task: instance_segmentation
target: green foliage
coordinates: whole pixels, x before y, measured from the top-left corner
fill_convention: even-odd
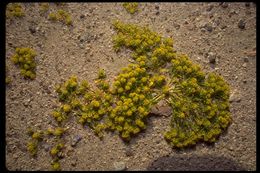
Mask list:
[[[35,59],[36,53],[33,49],[29,48],[16,48],[16,54],[11,57],[11,61],[15,64],[19,66],[21,70],[20,71],[21,75],[24,76],[25,79],[32,79],[32,80],[36,78],[36,71],[35,73],[36,66]]]
[[[58,11],[53,13],[49,13],[49,20],[55,21],[59,21],[67,25],[72,25],[72,21],[71,17],[69,13],[61,9],[59,10]]]
[[[25,15],[21,5],[20,3],[9,3],[7,6],[6,11],[6,15],[8,18],[15,17],[23,17]]]
[[[124,5],[123,6],[127,11],[128,12],[131,14],[133,14],[138,11],[138,3],[134,2],[129,3],[131,2],[126,2],[122,4]]]

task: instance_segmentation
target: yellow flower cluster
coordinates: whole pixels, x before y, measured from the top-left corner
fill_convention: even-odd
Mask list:
[[[11,57],[12,62],[17,65],[21,68],[21,72],[20,70],[21,75],[25,77],[26,78],[34,79],[36,78],[36,74],[35,70],[36,66],[35,60],[36,52],[30,48],[16,48],[16,54]]]

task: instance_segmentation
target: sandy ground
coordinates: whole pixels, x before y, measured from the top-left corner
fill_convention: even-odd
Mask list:
[[[137,14],[131,15],[123,8],[121,3],[74,3],[66,4],[64,8],[70,13],[73,19],[73,26],[69,27],[63,24],[49,21],[46,14],[40,15],[38,4],[23,4],[26,16],[20,19],[6,19],[6,65],[9,69],[9,74],[12,78],[12,82],[6,89],[6,168],[10,170],[51,170],[50,162],[51,158],[47,150],[49,146],[39,150],[37,158],[32,158],[26,150],[26,144],[29,138],[25,133],[27,127],[31,127],[44,129],[54,123],[50,113],[58,103],[57,95],[54,90],[54,85],[62,82],[74,73],[80,80],[85,79],[93,81],[99,68],[104,68],[111,80],[118,73],[120,68],[126,66],[129,62],[129,53],[123,51],[116,55],[112,48],[112,36],[115,32],[111,24],[112,19],[118,19],[127,23],[134,23],[147,26],[166,37],[172,37],[175,41],[174,47],[178,51],[188,54],[192,61],[200,64],[205,71],[215,71],[222,75],[231,87],[231,109],[233,121],[226,134],[222,135],[213,147],[199,144],[194,148],[181,151],[172,150],[163,138],[162,134],[168,127],[170,116],[151,117],[146,131],[132,140],[130,145],[126,145],[115,135],[108,133],[101,142],[90,130],[83,128],[73,120],[67,125],[71,127],[65,139],[68,145],[67,150],[71,151],[61,162],[62,170],[115,170],[115,163],[120,162],[128,170],[256,170],[256,32],[256,4],[249,3],[141,3]],[[19,69],[12,64],[9,57],[14,54],[16,47],[30,47],[37,51],[37,78],[32,81],[24,80],[19,73]],[[82,135],[82,140],[74,147],[70,146],[72,139],[77,135]],[[51,4],[50,11],[57,9],[57,5]],[[216,59],[215,65],[210,63],[208,59]]]

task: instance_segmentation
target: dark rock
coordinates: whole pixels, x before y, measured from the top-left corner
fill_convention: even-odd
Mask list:
[[[241,20],[238,22],[238,27],[241,29],[245,29],[245,25],[246,25],[245,21],[243,19],[239,19]]]
[[[155,7],[156,10],[159,10],[159,6],[157,4]]]
[[[178,30],[180,27],[180,25],[176,23],[174,23],[173,26]]]
[[[156,15],[159,15],[161,13],[158,11],[157,10]]]
[[[207,23],[205,26],[205,28],[208,32],[212,32],[213,30],[213,28],[211,24]]]
[[[29,31],[32,33],[30,34],[34,34],[36,31],[35,27],[30,26],[29,29]]]
[[[80,19],[86,18],[85,17],[85,15],[83,13],[81,16],[80,14]]]
[[[216,54],[212,52],[209,52],[207,58],[208,56],[209,63],[214,64],[216,63]]]
[[[250,3],[248,2],[246,3],[245,4],[246,7],[250,7]]]
[[[249,62],[249,61],[248,57],[244,57],[244,62]]]

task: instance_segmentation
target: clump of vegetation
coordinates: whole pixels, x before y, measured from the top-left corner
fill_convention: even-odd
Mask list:
[[[40,11],[43,13],[47,12],[49,10],[50,4],[48,3],[41,3],[39,4],[40,8]]]
[[[132,57],[136,62],[136,63],[145,67],[149,73],[153,73],[153,76],[157,78],[155,81],[159,82],[159,75],[164,79],[164,86],[162,86],[160,90],[150,90],[157,94],[156,99],[166,99],[168,104],[172,107],[173,111],[171,123],[170,122],[171,130],[165,133],[165,139],[175,148],[181,148],[196,144],[198,141],[215,142],[220,135],[228,126],[231,122],[228,99],[229,97],[229,87],[222,77],[214,73],[205,74],[198,65],[189,60],[187,56],[178,53],[172,48],[173,40],[169,38],[163,38],[145,27],[141,27],[131,24],[125,24],[117,21],[113,23],[118,33],[114,38],[114,47],[117,52],[122,47],[130,48],[133,52]]]
[[[37,55],[35,51],[33,49],[29,48],[16,48],[16,54],[11,57],[11,61],[15,64],[19,66],[21,70],[20,72],[22,76],[27,79],[34,79],[36,78],[36,74],[35,69],[36,69],[35,56]]]
[[[123,3],[123,6],[127,11],[128,12],[131,14],[133,14],[138,11],[138,3],[136,2],[127,2]]]
[[[63,143],[59,143],[53,147],[50,151],[50,154],[52,158],[52,162],[51,163],[53,170],[61,170],[60,163],[59,161],[62,157],[61,158],[62,154],[61,155],[63,148],[64,150],[64,145]]]
[[[6,16],[9,17],[23,17],[25,15],[24,12],[20,3],[10,3],[7,5],[6,12]]]
[[[50,13],[49,14],[49,20],[55,21],[59,21],[67,25],[72,25],[72,21],[71,17],[69,13],[61,9],[56,12]]]
[[[173,88],[169,94],[167,101],[173,110],[173,114],[171,122],[171,130],[165,133],[165,138],[173,147],[180,148],[187,147],[195,144],[199,141],[211,142],[215,142],[220,135],[228,126],[231,122],[231,119],[229,109],[229,87],[222,77],[214,73],[210,73],[206,76],[201,70],[199,66],[192,63],[187,56],[179,56],[178,58],[172,61],[171,74],[171,78],[174,82],[172,84]]]
[[[7,66],[6,67],[5,74],[6,72],[5,82],[7,85],[11,83],[12,81],[11,77],[9,75],[8,77],[9,70]]]
[[[43,133],[40,131],[33,131],[30,127],[28,130],[27,128],[27,133],[31,138],[29,142],[27,144],[27,149],[32,156],[36,156],[38,148],[39,141],[40,142],[41,142],[43,138]]]
[[[130,141],[132,137],[138,134],[146,128],[151,108],[161,100],[164,99],[172,109],[172,116],[170,124],[170,130],[164,133],[164,137],[169,144],[174,148],[182,148],[194,145],[200,141],[211,142],[215,142],[222,132],[227,129],[232,120],[230,115],[228,97],[229,99],[229,86],[220,75],[213,73],[204,73],[199,65],[195,64],[185,55],[177,53],[172,46],[174,41],[170,38],[164,38],[156,33],[151,31],[146,27],[141,27],[131,24],[126,24],[116,21],[114,26],[118,33],[113,39],[115,51],[119,51],[123,47],[131,49],[134,62],[123,68],[110,86],[104,69],[99,70],[95,82],[95,86],[91,87],[87,81],[83,80],[79,84],[77,76],[72,76],[66,81],[55,88],[61,105],[51,113],[60,127],[53,129],[51,128],[47,129],[46,134],[61,139],[66,129],[62,128],[69,116],[76,116],[78,123],[91,128],[98,137],[102,138],[104,131],[111,131],[117,133],[125,141]],[[54,170],[61,170],[59,161],[64,146],[64,142],[59,142],[49,151],[52,158],[52,166]],[[33,154],[37,147],[34,143],[30,143],[30,150]],[[41,138],[37,133],[31,136],[35,141]]]

